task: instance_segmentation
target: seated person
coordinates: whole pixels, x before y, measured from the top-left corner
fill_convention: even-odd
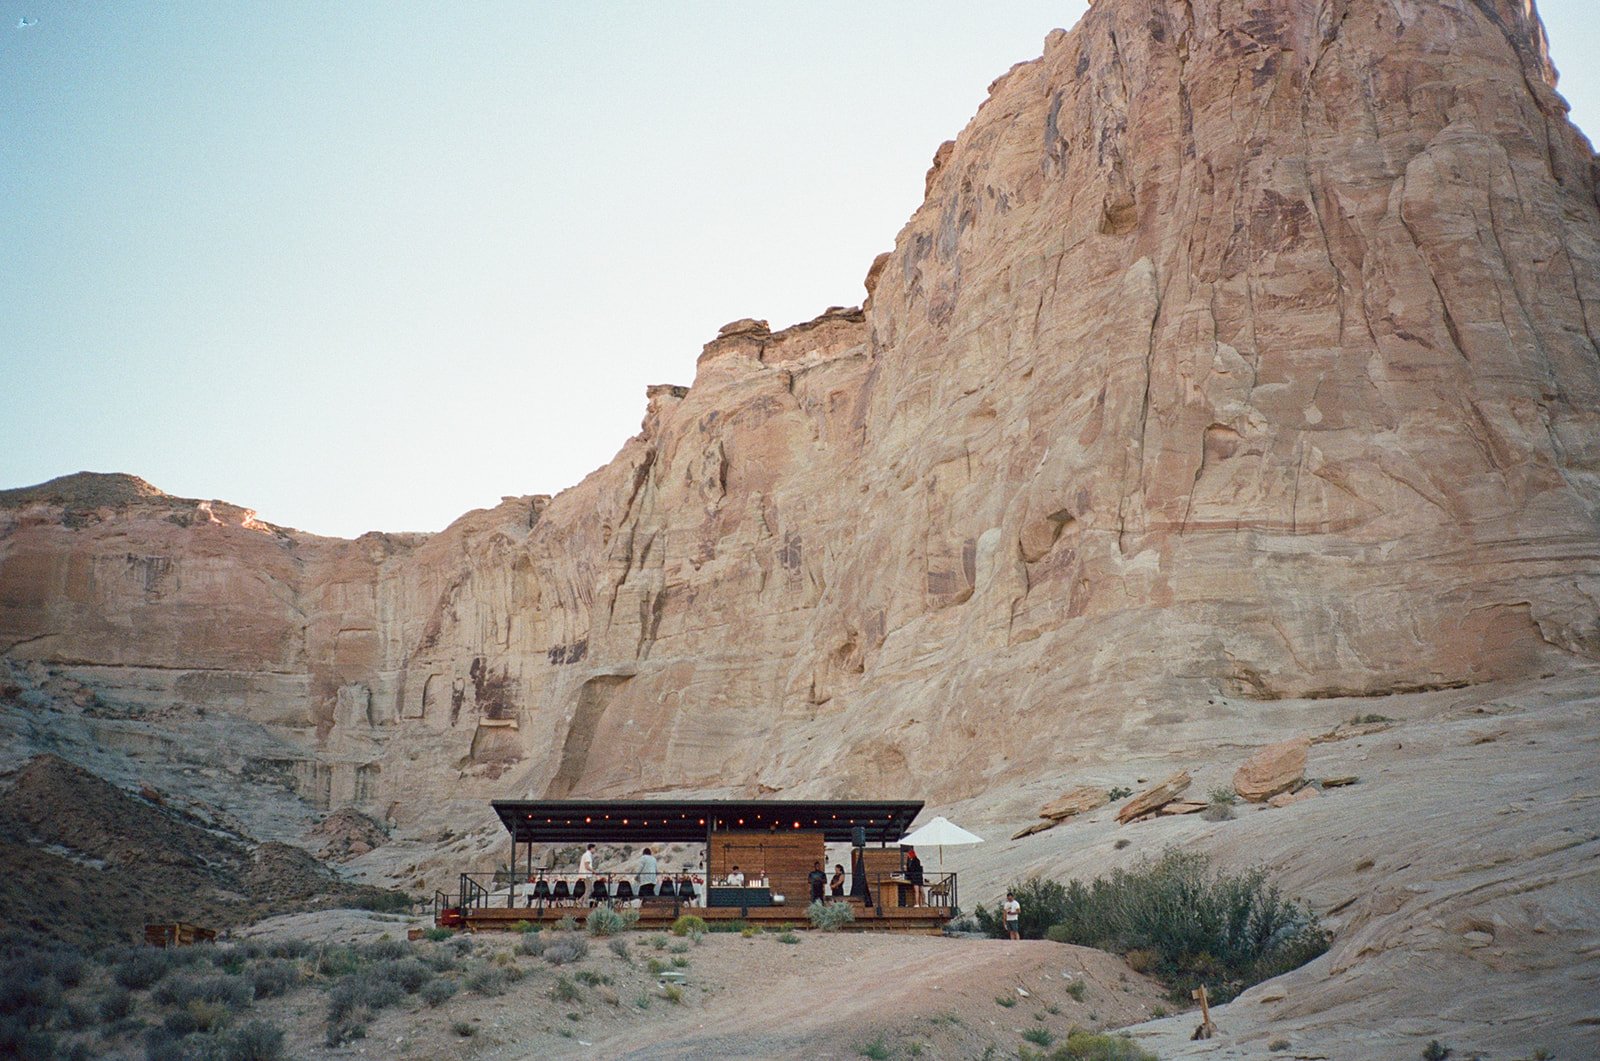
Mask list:
[[[729,887],[744,887],[746,880],[745,876],[738,865],[733,865],[726,879]]]

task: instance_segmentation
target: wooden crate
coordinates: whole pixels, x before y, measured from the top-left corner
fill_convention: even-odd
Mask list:
[[[175,923],[146,924],[144,929],[146,942],[151,945],[161,947],[193,945],[197,943],[215,941],[216,931],[188,923],[177,922]]]

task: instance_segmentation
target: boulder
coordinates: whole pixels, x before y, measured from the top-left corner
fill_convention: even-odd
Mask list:
[[[1156,785],[1135,796],[1119,810],[1117,817],[1119,823],[1125,824],[1136,819],[1155,812],[1172,801],[1191,785],[1191,778],[1187,771],[1180,771]]]
[[[1011,839],[1016,840],[1054,828],[1063,819],[1048,819],[1030,824],[1012,835]]]
[[[1040,808],[1039,813],[1040,817],[1057,821],[1096,809],[1107,804],[1110,800],[1106,790],[1092,786],[1081,786],[1071,790]]]
[[[1310,740],[1304,736],[1269,745],[1261,749],[1239,768],[1233,779],[1234,791],[1247,801],[1260,803],[1291,789],[1303,779]]]
[[[1267,806],[1275,808],[1280,808],[1309,799],[1318,797],[1320,793],[1318,789],[1309,785],[1296,791],[1286,791],[1278,794],[1267,800]]]

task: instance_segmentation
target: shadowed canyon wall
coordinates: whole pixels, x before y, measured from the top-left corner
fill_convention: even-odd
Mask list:
[[[272,527],[229,505],[172,499],[127,476],[83,476],[0,495],[0,649],[13,661],[69,674],[112,703],[184,703],[236,712],[296,739],[301,790],[324,804],[355,802],[391,812],[449,796],[715,790],[960,799],[996,780],[1071,762],[1081,741],[1133,748],[1155,727],[1306,697],[1367,695],[1547,674],[1600,657],[1600,214],[1592,149],[1566,119],[1537,20],[1514,0],[1099,0],[1076,27],[997,80],[972,123],[936,153],[924,203],[867,275],[868,302],[779,332],[740,320],[705,345],[692,387],[652,386],[642,429],[610,463],[558,497],[512,498],[436,534],[327,539]]]

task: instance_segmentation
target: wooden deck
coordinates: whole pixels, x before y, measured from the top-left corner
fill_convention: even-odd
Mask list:
[[[665,902],[649,902],[636,909],[640,916],[635,929],[666,930],[682,913],[697,916],[709,923],[741,920],[759,928],[774,928],[780,925],[809,930],[805,904],[747,908],[746,913],[735,907],[694,907]],[[949,907],[868,907],[858,902],[851,902],[857,920],[841,927],[843,931],[891,931],[939,933],[950,919],[952,911]],[[464,911],[463,927],[470,931],[512,930],[520,921],[548,927],[569,915],[582,925],[591,906],[563,907],[541,907],[476,906]]]

